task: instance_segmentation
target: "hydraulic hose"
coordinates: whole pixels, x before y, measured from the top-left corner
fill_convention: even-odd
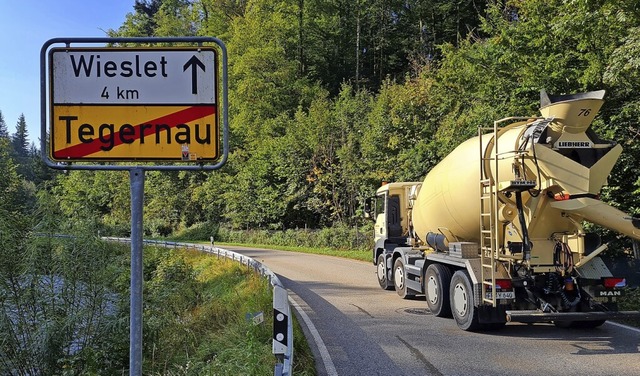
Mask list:
[[[522,199],[520,191],[516,191],[515,194],[517,211],[522,233],[523,241],[523,258],[525,261],[529,261],[531,257],[531,245],[529,239],[528,231],[524,215]]]

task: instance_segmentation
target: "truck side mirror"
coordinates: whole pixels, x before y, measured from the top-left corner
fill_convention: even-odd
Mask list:
[[[370,197],[365,199],[364,206],[364,217],[370,219],[374,217],[373,213],[374,207],[373,202],[374,204],[374,197]]]

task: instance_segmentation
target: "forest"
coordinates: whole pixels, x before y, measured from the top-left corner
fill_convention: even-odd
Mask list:
[[[537,115],[540,90],[561,94],[607,89],[606,102],[593,127],[602,137],[622,143],[625,150],[601,197],[628,212],[638,212],[640,112],[640,6],[635,1],[537,0],[490,1],[298,0],[136,0],[120,29],[108,31],[109,36],[215,36],[224,41],[229,52],[231,153],[226,167],[213,173],[149,173],[145,190],[145,232],[150,236],[167,236],[201,225],[208,229],[267,230],[346,228],[362,225],[361,204],[384,181],[419,180],[457,144],[476,133],[477,127],[509,115]],[[126,235],[129,227],[128,178],[122,173],[77,171],[57,174],[38,166],[37,151],[19,140],[19,128],[10,136],[3,121],[3,175],[12,177],[2,183],[24,188],[6,211],[33,210],[40,195],[53,195],[64,226],[74,221],[91,221],[103,234]]]
[[[135,0],[119,29],[106,31],[109,37],[165,36],[215,36],[227,45],[229,61],[230,156],[222,170],[211,172],[147,172],[144,205],[144,236],[226,240],[242,242],[277,240],[281,244],[368,249],[371,226],[362,216],[363,202],[385,181],[418,181],[458,144],[477,133],[477,127],[507,116],[537,116],[541,88],[554,95],[606,89],[606,102],[592,126],[601,138],[618,142],[625,148],[600,198],[628,213],[640,214],[640,7],[637,0]],[[25,117],[20,117],[12,133],[0,111],[0,271],[3,293],[18,302],[39,292],[32,286],[45,282],[56,292],[55,276],[82,281],[79,286],[94,286],[97,307],[104,310],[109,291],[126,291],[125,262],[111,260],[115,251],[96,240],[96,235],[128,236],[130,229],[129,179],[127,173],[108,171],[53,171],[45,166],[35,145],[29,142]],[[155,255],[145,264],[153,299],[176,291],[152,290],[154,278],[170,278],[174,269],[192,277],[192,272],[181,260]],[[87,365],[87,359],[103,359],[96,369],[119,366],[103,364],[105,353],[125,354],[121,341],[93,346],[103,353],[82,354],[75,360]],[[37,360],[58,373],[73,361],[52,350],[50,357]],[[67,332],[65,311],[58,327],[42,327],[42,334]],[[5,309],[0,321],[4,333],[10,333],[13,312]],[[99,327],[106,333],[121,333],[122,318]],[[612,251],[628,254],[632,244],[620,238]],[[16,359],[27,356],[6,345],[0,350]],[[61,350],[53,335],[43,342],[43,348]],[[42,234],[74,235],[78,240],[51,239]],[[605,241],[616,238],[603,231]],[[15,335],[13,344],[20,343],[21,334]],[[88,291],[83,287],[70,295]]]
[[[640,104],[640,5],[633,1],[539,0],[488,1],[290,0],[136,0],[120,28],[108,31],[109,36],[216,36],[227,44],[229,55],[230,159],[223,169],[213,173],[149,172],[145,189],[145,235],[153,236],[193,235],[200,238],[242,238],[250,232],[272,233],[284,231],[309,242],[332,237],[299,235],[332,230],[339,239],[323,245],[366,249],[368,225],[362,218],[362,203],[383,181],[420,181],[433,166],[463,140],[475,134],[477,127],[508,115],[537,115],[540,89],[556,95],[606,89],[606,102],[592,128],[603,138],[622,143],[624,152],[600,197],[631,214],[639,212]],[[0,207],[2,217],[23,218],[26,232],[38,228],[37,209],[46,195],[60,219],[56,232],[68,233],[74,224],[89,223],[101,234],[127,235],[130,228],[128,180],[124,173],[75,171],[60,173],[44,168],[34,143],[29,144],[24,116],[20,118],[12,135],[0,111],[0,143],[3,201]]]

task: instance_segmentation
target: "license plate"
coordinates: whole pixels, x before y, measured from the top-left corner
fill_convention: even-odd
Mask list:
[[[515,292],[513,291],[498,291],[497,294],[496,299],[515,299]],[[492,299],[492,292],[487,290],[486,294],[486,298],[488,299]]]

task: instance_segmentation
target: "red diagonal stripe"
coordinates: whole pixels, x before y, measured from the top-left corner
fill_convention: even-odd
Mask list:
[[[134,126],[136,131],[135,135],[127,136],[128,139],[139,139],[141,135],[139,129],[142,124],[165,124],[169,127],[172,128],[180,124],[185,124],[191,121],[211,115],[215,113],[215,106],[193,106],[158,118],[143,122]],[[101,151],[100,147],[104,145],[96,137],[92,143],[80,143],[54,152],[55,159],[74,158],[80,158]],[[118,132],[114,132],[110,137],[114,137],[114,147],[123,144]],[[155,134],[156,127],[144,128],[144,136]]]

